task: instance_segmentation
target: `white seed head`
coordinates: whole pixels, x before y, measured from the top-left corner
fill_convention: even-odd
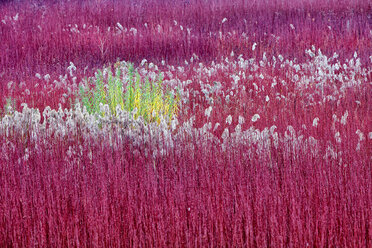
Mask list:
[[[208,119],[210,116],[210,114],[212,110],[212,106],[210,106],[206,109],[205,110],[205,115]]]
[[[218,123],[216,123],[213,130],[214,131],[221,125]],[[371,135],[372,137],[372,132]]]
[[[337,143],[341,143],[340,132],[336,132],[335,134],[335,138]]]
[[[231,125],[232,121],[232,117],[230,114],[226,119],[226,123],[230,125]]]
[[[295,129],[292,127],[294,126],[288,125],[287,128],[288,131],[290,132],[291,136],[295,136]]]
[[[118,28],[122,31],[124,30],[124,28],[118,21],[117,24]]]
[[[212,127],[212,123],[210,122],[206,123],[205,123],[202,128],[202,129],[205,133],[206,131],[211,129]]]
[[[134,36],[138,35],[137,34],[137,29],[132,27],[129,31],[133,33]]]
[[[365,139],[363,132],[362,132],[358,129],[356,132],[356,133],[359,137],[359,141],[361,141]]]
[[[259,118],[260,120],[260,115],[258,114],[254,114],[256,115],[253,115],[252,119],[251,117],[252,122],[256,122]]]
[[[238,123],[241,125],[243,125],[245,121],[244,117],[240,116],[238,118]]]
[[[14,82],[13,81],[9,81],[11,82],[8,82],[7,87],[9,91],[12,87]]]
[[[277,130],[277,127],[278,126],[274,125],[270,127],[270,131],[272,135],[273,134],[276,128]]]
[[[337,115],[335,114],[332,115],[333,122],[337,122],[338,120]]]
[[[315,118],[314,118],[313,122],[313,126],[316,127],[318,126],[319,118],[317,117]]]
[[[17,21],[19,17],[19,13],[17,13],[13,18],[14,21]]]
[[[47,74],[44,76],[44,80],[48,82],[49,82],[50,78],[51,78],[49,74]]]
[[[171,125],[172,130],[175,130],[178,124],[178,121],[175,117],[173,120],[172,118]]]
[[[228,128],[225,128],[221,136],[223,140],[224,139],[225,139],[229,137],[229,132]]]
[[[141,66],[142,66],[146,65],[144,64],[147,63],[147,60],[145,59],[144,58],[141,62]]]
[[[241,133],[241,131],[242,129],[240,124],[238,124],[235,128],[235,132],[237,133]]]
[[[348,116],[348,112],[347,109],[345,113],[341,118],[341,124],[346,125],[346,121]]]
[[[257,43],[254,43],[252,46],[252,51],[254,51],[256,47]]]

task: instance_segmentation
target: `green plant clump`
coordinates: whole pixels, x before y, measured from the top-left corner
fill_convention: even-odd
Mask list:
[[[11,98],[13,97],[10,97],[6,98],[6,103],[4,107],[4,108],[3,112],[0,107],[0,117],[3,117],[8,114],[8,115],[11,114],[12,111],[15,111],[16,107],[16,100],[14,99]]]
[[[141,115],[146,122],[156,122],[160,124],[161,116],[169,118],[169,121],[178,115],[180,98],[178,92],[174,93],[167,88],[164,94],[163,80],[161,74],[155,82],[151,82],[147,77],[143,80],[137,71],[134,69],[132,64],[128,64],[128,77],[121,77],[122,72],[119,66],[116,68],[115,77],[109,68],[108,70],[107,83],[101,70],[98,70],[94,82],[94,87],[80,85],[78,99],[86,108],[89,113],[99,113],[102,117],[104,114],[100,109],[100,103],[108,105],[111,112],[116,116],[116,106],[131,113],[136,109],[133,116],[136,120]]]

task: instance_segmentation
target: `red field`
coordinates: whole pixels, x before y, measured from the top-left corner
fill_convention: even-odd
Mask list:
[[[194,0],[154,1],[107,0],[95,1],[19,1],[0,2],[0,247],[372,247],[372,38],[371,21],[372,5],[366,1],[320,1],[316,0],[272,1],[200,1]],[[109,70],[121,71],[122,84],[126,87],[130,73],[129,63],[133,64],[140,78],[152,81],[162,75],[164,88],[180,94],[177,118],[152,122],[134,118],[135,112],[118,111],[101,116],[89,112],[79,100],[79,86],[92,83],[96,72],[103,69],[104,80],[110,81]]]

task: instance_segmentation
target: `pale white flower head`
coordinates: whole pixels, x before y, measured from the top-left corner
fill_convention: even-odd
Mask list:
[[[241,133],[242,129],[240,124],[238,124],[235,128],[235,132],[237,133]]]
[[[216,123],[213,130],[214,132],[220,125],[220,123]],[[371,135],[372,137],[372,132]]]
[[[221,139],[225,139],[224,140],[229,137],[229,132],[228,128],[225,128],[223,132],[221,137],[223,138]]]
[[[256,122],[259,118],[260,120],[260,115],[258,114],[256,114],[252,116],[251,121],[254,122]]]
[[[254,43],[252,46],[252,51],[254,51],[256,47],[257,43]]]
[[[244,117],[240,116],[238,118],[238,123],[241,125],[243,125],[245,121]]]
[[[70,64],[67,68],[67,70],[68,70],[71,77],[73,76],[73,71],[77,71],[75,70],[77,69],[73,63],[74,62],[70,62]]]
[[[270,130],[270,131],[272,135],[275,131],[276,128],[277,130],[277,126],[276,125],[272,125],[274,126],[271,126],[269,130]]]
[[[231,125],[232,121],[232,117],[230,114],[226,119],[226,123],[230,125]]]
[[[348,112],[347,109],[345,113],[341,118],[341,124],[346,125],[346,121],[348,116]]]
[[[49,82],[49,81],[51,77],[49,74],[45,74],[47,75],[44,75],[44,80],[48,82]]]
[[[365,139],[363,132],[362,132],[358,129],[356,132],[356,133],[359,137],[359,141],[361,141]]]
[[[341,143],[341,141],[340,132],[336,132],[335,134],[335,138],[337,143]]]
[[[287,129],[293,138],[295,135],[295,128],[294,130],[293,126],[289,125],[288,124]]]
[[[210,122],[206,123],[205,123],[202,128],[203,132],[207,132],[207,130],[211,130],[212,126],[212,123]]]
[[[173,118],[171,122],[171,127],[173,131],[174,131],[179,123],[177,119],[175,118]]]
[[[212,110],[212,106],[210,106],[206,109],[205,110],[205,115],[208,119],[210,116],[210,114]]]
[[[133,33],[134,36],[138,35],[137,34],[137,29],[133,27],[129,30],[129,31]]]
[[[102,101],[99,105],[99,108],[101,112],[105,114],[105,116],[110,114],[110,110],[108,104],[103,104]]]
[[[338,120],[337,115],[335,114],[332,115],[333,122],[337,122]]]
[[[117,24],[118,28],[122,31],[124,30],[124,28],[118,21]]]
[[[41,119],[41,117],[39,109],[35,109],[37,110],[34,110],[34,112],[32,116],[32,124],[35,125],[39,123]]]
[[[315,118],[314,118],[313,122],[313,126],[316,127],[318,126],[319,118],[317,117]]]
[[[9,81],[7,85],[7,88],[10,89],[13,87],[14,82],[13,81]]]
[[[14,21],[18,21],[19,15],[19,13],[17,13],[13,18]]]
[[[142,66],[146,65],[144,64],[147,63],[147,60],[145,59],[144,58],[141,62],[141,66]]]
[[[360,151],[360,148],[361,146],[359,141],[356,148],[356,151]]]

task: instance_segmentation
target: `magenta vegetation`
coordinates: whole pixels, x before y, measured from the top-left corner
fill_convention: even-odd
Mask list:
[[[0,247],[372,247],[372,57],[371,2],[362,0],[341,1],[299,0],[286,1],[164,0],[20,1],[0,2]],[[105,105],[100,106],[105,115],[90,113],[77,99],[79,85],[90,82],[99,68],[105,74],[120,67],[124,73],[129,63],[133,63],[140,76],[152,80],[161,75],[165,86],[180,92],[179,115],[171,120],[161,119],[160,123],[149,123],[119,108],[114,115]]]

